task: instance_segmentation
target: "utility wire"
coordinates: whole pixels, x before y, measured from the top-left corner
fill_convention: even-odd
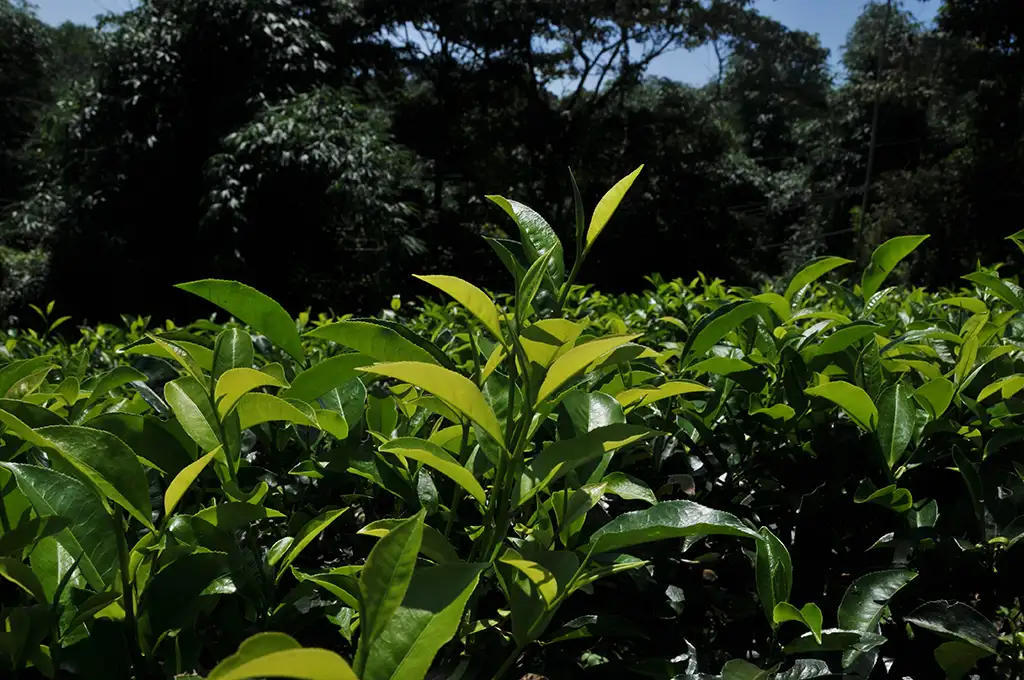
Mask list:
[[[868,208],[870,188],[874,165],[876,152],[881,100],[880,91],[880,84],[884,62],[885,50],[889,26],[892,14],[892,0],[887,0],[886,11],[876,55],[875,94],[873,108],[871,136],[869,146],[869,151],[859,220],[862,234]]]

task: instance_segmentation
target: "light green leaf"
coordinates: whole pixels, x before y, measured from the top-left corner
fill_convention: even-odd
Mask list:
[[[798,610],[791,604],[787,602],[781,602],[774,607],[773,618],[774,625],[778,625],[786,621],[797,621],[804,624],[809,630],[818,644],[822,644],[822,614],[817,605],[810,603]]]
[[[28,359],[12,361],[0,369],[0,397],[14,397],[8,394],[16,385],[29,376],[42,370],[53,368],[52,359],[47,356],[39,356]]]
[[[100,593],[113,583],[118,570],[118,560],[113,521],[98,495],[91,489],[77,479],[46,468],[22,464],[0,463],[16,476],[19,488],[29,500],[38,515],[63,517],[70,525],[55,536],[58,543],[74,557],[80,556],[79,569],[91,588]]]
[[[358,369],[368,373],[392,377],[420,388],[443,400],[452,408],[463,414],[478,425],[498,443],[505,442],[496,416],[477,386],[471,381],[458,373],[432,364],[417,362],[396,362],[378,364]]]
[[[1002,399],[1009,399],[1024,388],[1024,375],[1017,374],[1000,378],[991,383],[981,390],[978,396],[978,402],[982,402],[995,393],[999,392]]]
[[[766,616],[770,624],[775,625],[774,612],[779,604],[788,602],[792,591],[793,574],[790,554],[784,544],[766,527],[762,527],[760,531],[761,540],[757,541],[755,563],[757,592]]]
[[[660,503],[648,509],[626,513],[617,517],[594,533],[586,549],[595,554],[612,551],[617,551],[630,546],[653,541],[700,535],[725,535],[760,539],[760,535],[732,514],[716,510],[688,501],[679,500]]]
[[[7,429],[4,435],[11,435],[42,449],[52,448],[53,444],[47,439],[12,413],[4,409],[0,409],[0,423],[3,423]],[[4,406],[9,408],[12,404],[6,404]]]
[[[46,604],[48,601],[42,585],[37,576],[30,567],[18,559],[11,557],[0,557],[0,576],[19,587],[34,598],[41,604]]]
[[[764,310],[769,308],[762,303],[746,300],[727,304],[702,317],[687,340],[681,355],[683,365],[688,366],[695,363],[724,338],[740,326],[743,322]]]
[[[441,275],[434,275],[428,276],[414,275],[419,279],[438,288],[449,295],[480,321],[492,334],[498,341],[503,341],[498,312],[492,299],[482,290],[470,283],[456,277]]]
[[[936,420],[944,414],[951,402],[955,392],[955,385],[946,378],[941,377],[930,380],[917,389],[914,394],[915,399],[928,413],[932,419]],[[983,400],[982,396],[979,401]]]
[[[546,447],[530,461],[521,477],[516,493],[516,504],[521,505],[562,475],[577,466],[642,439],[660,434],[643,426],[620,423],[615,423],[600,427],[571,439],[556,441]]]
[[[832,381],[818,386],[806,389],[806,394],[823,398],[833,402],[849,415],[859,426],[870,432],[875,431],[878,423],[878,412],[870,397],[864,390],[857,386],[843,381]]]
[[[911,389],[902,383],[897,383],[884,391],[879,399],[879,416],[876,433],[878,441],[890,469],[894,468],[901,459],[912,438],[917,414],[911,394]]]
[[[113,390],[125,384],[135,381],[148,381],[148,376],[133,368],[126,366],[119,366],[101,375],[91,390],[88,399],[88,403],[93,403],[110,393]]]
[[[821,631],[820,639],[811,632],[806,633],[787,645],[783,649],[785,654],[818,653],[833,651],[843,651],[851,649],[864,653],[869,652],[885,643],[886,638],[878,634],[838,629],[827,629]]]
[[[600,482],[606,486],[606,493],[616,495],[625,500],[640,500],[652,505],[657,504],[657,498],[649,486],[641,480],[621,472],[613,472],[604,477]]]
[[[515,312],[521,327],[528,316],[528,312],[549,271],[548,264],[550,253],[546,253],[530,265],[524,274],[516,292],[515,307]]]
[[[300,339],[295,322],[279,303],[255,289],[235,281],[207,279],[175,286],[203,298],[220,307],[239,320],[252,327],[297,360],[304,358]]]
[[[558,584],[554,575],[542,565],[529,560],[510,558],[502,558],[501,562],[515,569],[525,576],[534,585],[546,604],[550,606],[558,595]]]
[[[221,419],[228,415],[242,397],[253,390],[263,387],[270,387],[287,388],[287,384],[264,372],[250,368],[232,368],[224,372],[216,382],[214,393],[214,399],[217,407],[218,415]]]
[[[402,603],[412,578],[422,538],[425,513],[425,509],[393,529],[379,541],[370,553],[360,575],[360,607],[361,632],[354,664],[356,673],[361,675],[366,665],[370,651]]]
[[[210,673],[206,680],[248,680],[258,678],[287,678],[295,680],[360,680],[347,663],[334,652],[317,648],[302,648],[297,641],[282,633],[269,632],[254,635],[241,644],[237,652],[220,663]]]
[[[397,455],[416,460],[436,470],[451,479],[465,490],[482,506],[486,505],[486,496],[483,488],[470,471],[463,466],[441,447],[427,440],[411,437],[399,437],[379,446],[380,451]]]
[[[1018,311],[1024,311],[1024,301],[1007,282],[997,276],[981,272],[975,272],[961,277],[967,280],[986,288],[999,299],[1006,303]]]
[[[827,273],[839,267],[854,262],[845,258],[825,256],[811,260],[798,272],[794,276],[787,288],[784,296],[787,301],[791,301],[794,295],[806,286],[815,281]]]
[[[712,388],[698,383],[685,381],[670,381],[656,387],[641,387],[624,390],[615,395],[615,399],[624,407],[632,406],[641,407],[649,405],[660,400],[676,396],[701,392],[714,392]]]
[[[360,680],[422,680],[430,669],[437,652],[456,634],[466,604],[476,587],[485,564],[446,564],[416,570],[400,607],[395,611],[371,648]]]
[[[857,342],[874,335],[881,327],[876,324],[868,322],[856,322],[835,331],[818,345],[813,347],[815,356],[820,356],[840,352]]]
[[[454,549],[443,534],[429,525],[424,524],[420,551],[422,555],[439,564],[459,562],[461,561]],[[357,533],[381,538],[406,520],[389,518],[376,521],[360,529]]]
[[[555,232],[539,214],[524,204],[498,196],[488,195],[487,198],[502,208],[512,218],[519,228],[524,251],[530,263],[550,253],[548,270],[555,286],[561,286],[565,275],[563,247]]]
[[[536,403],[540,403],[566,382],[589,366],[595,360],[640,337],[640,334],[603,337],[574,347],[558,358],[552,363],[538,392]]]
[[[121,506],[152,531],[156,531],[151,519],[152,509],[149,494],[149,485],[143,468],[134,452],[117,437],[105,431],[85,427],[60,425],[41,428],[37,432],[47,439],[67,462],[96,485],[101,492],[111,500]]]
[[[235,328],[228,328],[221,332],[216,339],[213,354],[212,376],[214,380],[219,379],[222,374],[233,368],[252,368],[254,361],[254,349],[251,337],[246,331]]]
[[[863,273],[861,285],[863,299],[868,300],[876,293],[893,269],[929,236],[902,236],[891,239],[879,246],[873,253],[869,264]]]
[[[310,520],[298,533],[280,564],[278,570],[279,578],[293,561],[297,558],[308,545],[319,536],[348,509],[346,508],[327,511]]]
[[[295,399],[311,403],[336,388],[347,383],[358,376],[357,368],[373,364],[373,359],[367,355],[353,352],[329,358],[296,375],[289,388],[280,392],[278,396],[284,398]]]
[[[220,446],[200,458],[180,471],[169,484],[165,493],[164,502],[165,515],[169,517],[187,490],[200,474],[221,450]]]
[[[563,319],[544,319],[538,321],[525,329],[520,337],[520,341],[529,362],[544,369],[548,368],[555,359],[569,349],[583,330],[579,324]]]
[[[600,200],[593,213],[586,237],[586,250],[590,249],[609,221],[627,192],[643,169],[644,165],[640,165],[637,169],[614,185]]]
[[[955,367],[954,374],[954,382],[961,389],[965,386],[968,379],[972,374],[972,370],[976,362],[979,346],[979,340],[977,335],[973,335],[961,345],[958,360]]]
[[[318,423],[307,414],[288,401],[269,394],[250,392],[241,397],[238,402],[236,408],[239,418],[239,426],[242,431],[266,422],[281,421],[313,427],[319,427]]]
[[[217,432],[217,418],[205,389],[197,380],[189,375],[165,384],[164,397],[176,416],[178,422],[189,436],[198,444],[203,451],[210,451],[221,445]]]

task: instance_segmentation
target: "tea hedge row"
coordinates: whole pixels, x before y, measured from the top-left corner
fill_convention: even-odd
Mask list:
[[[0,576],[4,577],[0,663],[13,677],[150,678],[510,678],[532,670],[550,677],[759,678],[1019,676],[1024,670],[1024,616],[1021,609],[1024,521],[1022,318],[1024,291],[992,269],[970,273],[962,292],[935,293],[884,286],[891,272],[923,238],[901,237],[881,245],[857,282],[831,283],[855,267],[841,258],[819,258],[775,290],[743,290],[700,278],[687,284],[654,278],[644,296],[609,297],[574,285],[584,259],[640,170],[609,191],[587,223],[577,194],[575,257],[567,268],[562,245],[542,217],[518,202],[492,197],[520,229],[521,241],[490,241],[514,283],[514,294],[494,297],[454,276],[421,277],[454,301],[401,305],[374,319],[292,317],[273,300],[237,282],[206,280],[181,285],[233,319],[154,329],[145,318],[70,332],[49,308],[38,310],[46,331],[9,331],[0,379]]]

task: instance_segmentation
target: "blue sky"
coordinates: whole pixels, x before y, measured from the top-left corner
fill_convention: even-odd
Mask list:
[[[865,0],[756,0],[755,5],[761,12],[792,28],[818,34],[823,44],[832,51],[832,59],[835,64],[848,32],[865,4]],[[680,50],[663,56],[652,65],[651,73],[694,84],[704,84],[715,72],[717,65],[712,49],[708,47],[688,52]],[[133,6],[136,0],[34,0],[41,19],[54,25],[68,20],[80,23],[91,23],[96,15],[108,11],[123,11]],[[921,22],[930,22],[936,13],[941,0],[907,0],[905,4]]]

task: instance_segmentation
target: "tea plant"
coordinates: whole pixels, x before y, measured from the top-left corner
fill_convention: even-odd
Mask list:
[[[824,280],[852,263],[838,258],[817,258],[775,290],[730,289],[720,280],[666,281],[654,276],[646,294],[610,297],[575,284],[588,255],[641,169],[613,186],[587,218],[577,190],[572,266],[556,233],[541,216],[516,200],[489,197],[510,219],[520,239],[488,239],[513,284],[511,295],[495,297],[455,276],[418,277],[451,299],[447,304],[425,301],[418,313],[398,300],[382,318],[293,317],[272,299],[240,283],[213,279],[181,284],[234,319],[152,329],[147,318],[82,331],[72,343],[41,309],[44,331],[10,331],[0,378],[0,576],[4,577],[0,663],[14,677],[205,678],[508,678],[532,669],[554,677],[765,678],[965,676],[973,667],[991,677],[1017,677],[1024,669],[1024,615],[1021,611],[1024,461],[1020,456],[1024,292],[993,269],[966,275],[972,290],[934,293],[883,286],[891,273],[924,239],[903,236],[880,246],[856,286]]]

